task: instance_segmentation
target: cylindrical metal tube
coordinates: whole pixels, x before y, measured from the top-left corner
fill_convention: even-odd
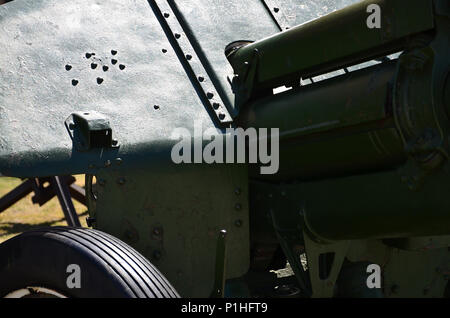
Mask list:
[[[450,220],[450,198],[447,193],[450,186],[449,173],[444,171],[429,177],[418,191],[413,191],[409,188],[407,179],[396,170],[386,172],[346,177],[299,184],[298,192],[301,193],[304,203],[305,223],[316,239],[328,241],[355,239],[380,238],[392,238],[437,235],[448,235]]]
[[[394,76],[396,62],[392,61],[328,80],[272,96],[255,102],[244,109],[240,115],[239,122],[243,127],[268,128],[280,128],[280,166],[277,175],[260,175],[256,169],[254,177],[282,180],[294,179],[304,180],[349,174],[391,168],[405,161],[406,157],[401,139],[396,130],[392,114],[392,81]]]
[[[258,89],[280,86],[290,80],[309,75],[324,73],[366,60],[403,50],[411,36],[434,28],[433,9],[433,4],[431,0],[409,0],[407,6],[409,10],[405,10],[405,2],[401,0],[365,0],[330,14],[259,41],[249,44],[234,51],[229,51],[228,58],[236,73],[241,77],[246,73],[249,64],[255,63],[257,70],[254,84]],[[380,27],[370,27],[367,21],[374,6],[378,7],[381,21]]]

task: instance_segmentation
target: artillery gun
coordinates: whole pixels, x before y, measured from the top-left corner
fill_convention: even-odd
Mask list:
[[[91,229],[73,227],[40,229],[22,234],[0,244],[0,295],[21,296],[34,293],[58,296],[93,297],[113,296],[136,297],[278,296],[303,297],[449,297],[450,231],[449,165],[450,65],[449,57],[450,3],[445,0],[294,1],[252,0],[207,0],[91,1],[19,0],[0,6],[0,44],[0,173],[7,176],[34,178],[76,174],[86,174],[86,195]],[[294,274],[288,285],[279,285],[272,271],[285,267],[287,260]],[[81,284],[68,284],[68,268],[81,270]],[[231,147],[212,142],[236,140]],[[250,131],[263,132],[255,140]],[[257,152],[260,162],[251,159]]]

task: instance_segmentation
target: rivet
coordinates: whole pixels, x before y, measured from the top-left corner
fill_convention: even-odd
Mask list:
[[[191,60],[192,59],[192,55],[188,54],[186,54],[186,58],[187,60]]]
[[[225,115],[222,113],[220,114],[219,115],[219,119],[221,120],[225,119]]]
[[[239,188],[235,188],[234,192],[236,195],[240,195],[241,193],[241,189]]]
[[[106,166],[104,167],[108,167],[111,166],[111,161],[109,160],[107,160],[104,165]]]
[[[167,18],[171,15],[170,14],[166,12],[166,13],[163,14],[165,18]]]
[[[207,92],[207,94],[206,94],[208,99],[212,99],[214,95],[212,92]]]
[[[274,7],[273,9],[275,13],[279,12],[279,8],[278,7]]]
[[[121,165],[123,161],[121,158],[117,158],[116,157],[115,162],[117,165]]]
[[[104,179],[100,179],[97,181],[100,186],[105,186],[106,182]]]
[[[202,82],[204,81],[204,77],[200,76],[199,75],[198,79],[201,83]]]
[[[121,185],[125,184],[126,180],[124,177],[120,177],[117,182],[118,182],[119,185]]]
[[[159,260],[161,257],[161,252],[159,250],[155,250],[153,253],[153,255],[154,259]]]
[[[182,36],[178,33],[175,33],[174,35],[176,39],[178,39]]]
[[[217,110],[220,106],[220,104],[216,102],[215,102],[212,104],[213,108]]]
[[[243,222],[241,221],[243,220],[238,219],[240,220],[236,220],[235,222],[235,226],[240,227],[241,227]]]
[[[237,210],[241,210],[242,206],[240,203],[236,203],[238,204],[235,204],[235,209]]]

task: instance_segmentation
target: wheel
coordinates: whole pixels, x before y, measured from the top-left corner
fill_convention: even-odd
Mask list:
[[[0,297],[104,297],[175,298],[180,296],[163,275],[145,258],[131,247],[114,237],[100,231],[82,228],[62,227],[50,227],[26,232],[0,244]]]

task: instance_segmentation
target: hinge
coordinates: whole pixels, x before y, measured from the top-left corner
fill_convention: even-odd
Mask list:
[[[73,142],[74,148],[79,151],[88,151],[94,148],[115,148],[119,147],[118,141],[112,138],[112,128],[111,130],[109,119],[103,115],[95,111],[85,111],[83,112],[76,112],[71,114],[65,121],[65,125]]]

